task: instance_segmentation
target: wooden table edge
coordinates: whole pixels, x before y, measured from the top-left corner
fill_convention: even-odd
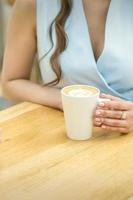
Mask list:
[[[20,103],[4,110],[0,111],[0,123],[2,123],[6,121],[17,117],[25,113],[29,112],[38,108],[42,107],[43,106],[38,104],[27,102],[22,102],[24,103]]]

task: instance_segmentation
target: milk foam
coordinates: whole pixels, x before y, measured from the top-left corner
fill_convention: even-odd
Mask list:
[[[74,90],[70,90],[68,93],[68,95],[75,97],[88,97],[94,94],[94,92],[84,89],[72,89]]]

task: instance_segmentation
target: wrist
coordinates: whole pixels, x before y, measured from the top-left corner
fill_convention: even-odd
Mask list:
[[[58,104],[58,106],[59,110],[63,111],[62,99],[60,97]]]
[[[63,108],[61,94],[61,90],[59,89],[56,90],[57,94],[56,92],[57,95],[56,98],[57,105],[57,109],[60,109],[58,110],[63,111]]]

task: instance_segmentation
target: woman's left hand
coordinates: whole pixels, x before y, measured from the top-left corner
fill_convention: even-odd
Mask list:
[[[118,132],[125,133],[125,134],[131,132],[133,129],[133,102],[126,101],[116,97],[110,95],[102,94],[101,94],[100,98],[110,99],[110,101],[106,101],[99,103],[95,111],[94,118],[94,125],[102,128],[106,130]]]

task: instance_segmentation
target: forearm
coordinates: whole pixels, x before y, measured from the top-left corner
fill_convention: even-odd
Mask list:
[[[61,101],[61,97],[60,90],[53,87],[49,87],[47,86],[45,87],[38,84],[32,82],[28,80],[18,79],[20,80],[16,80],[10,81],[5,84],[3,84],[3,93],[5,97],[16,102],[27,101],[37,103],[43,105],[44,105],[55,108],[60,109],[62,108]]]

